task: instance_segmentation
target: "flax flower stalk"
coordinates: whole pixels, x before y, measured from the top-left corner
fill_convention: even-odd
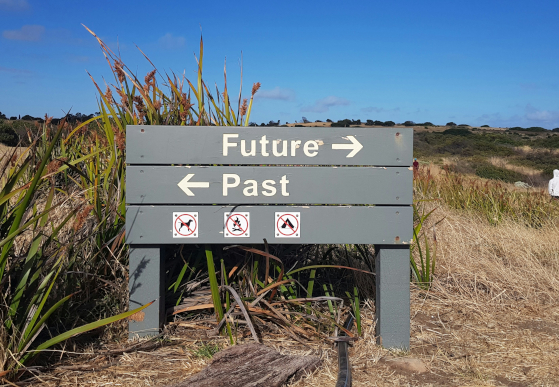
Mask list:
[[[250,101],[248,108],[247,114],[245,120],[244,127],[248,126],[253,100],[255,94],[259,89],[261,85],[260,81],[256,83],[253,84],[253,86]]]

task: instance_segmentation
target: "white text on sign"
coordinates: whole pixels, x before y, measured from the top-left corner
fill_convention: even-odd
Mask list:
[[[266,134],[258,141],[259,145],[257,147],[257,140],[250,140],[250,145],[247,146],[247,140],[240,140],[240,146],[241,154],[246,157],[256,155],[259,148],[259,154],[265,157],[270,156],[270,151],[273,156],[278,157],[296,156],[297,150],[301,147],[302,141],[300,140],[271,140],[273,141],[268,140]],[[232,140],[239,137],[239,134],[223,134],[223,155],[228,156],[230,148],[238,147],[238,143]],[[304,142],[303,149],[304,154],[309,157],[313,157],[317,155],[319,146],[318,142],[314,140]],[[270,142],[273,144],[269,147]]]
[[[242,190],[244,196],[258,196],[261,194],[268,197],[275,196],[279,191],[282,196],[289,196],[287,189],[289,182],[287,175],[283,175],[279,181],[270,179],[264,180],[260,183],[257,180],[251,179],[244,180]],[[195,195],[191,188],[210,188],[210,182],[194,182],[189,180],[195,176],[195,174],[189,174],[177,184],[181,190],[189,196],[195,196]],[[223,174],[222,177],[223,196],[228,196],[230,190],[237,188],[240,189],[241,177],[237,174]]]
[[[228,156],[235,150],[232,148],[239,148],[240,152],[243,157],[248,157],[260,155],[264,157],[272,156],[275,157],[294,157],[302,152],[307,157],[314,157],[318,155],[319,151],[319,146],[325,144],[320,140],[294,140],[268,139],[266,135],[261,136],[259,140],[253,139],[251,140],[239,139],[239,133],[223,133],[223,149],[222,147],[223,156]],[[353,136],[349,135],[341,138],[350,141],[350,143],[331,144],[331,150],[351,150],[346,156],[348,158],[354,157],[364,146]]]
[[[235,188],[239,186],[241,180],[239,175],[235,174],[223,174],[223,196],[228,196],[229,189]],[[259,196],[258,186],[260,184],[255,180],[251,179],[244,180],[243,196]],[[277,190],[275,186],[277,181],[269,179],[271,180],[264,180],[261,185],[261,193],[265,196],[272,196],[276,195]],[[287,189],[287,185],[289,181],[286,176],[288,175],[283,175],[279,183],[281,186],[281,196],[289,196]]]

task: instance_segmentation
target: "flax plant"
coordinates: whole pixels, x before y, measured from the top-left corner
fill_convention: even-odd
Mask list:
[[[197,77],[194,81],[173,74],[161,74],[155,67],[142,79],[133,73],[113,51],[88,29],[97,40],[114,77],[114,82],[104,83],[103,88],[90,76],[99,93],[99,115],[73,126],[62,120],[56,129],[51,126],[51,117],[46,117],[43,126],[27,134],[33,145],[21,152],[16,151],[0,160],[0,331],[0,378],[17,378],[28,363],[41,351],[75,335],[125,318],[150,305],[119,314],[125,307],[127,251],[124,243],[126,126],[130,124],[149,125],[243,125],[248,125],[254,95],[260,86],[259,82],[253,85],[249,104],[239,96],[238,105],[233,105],[227,91],[227,73],[224,67],[224,92],[220,92],[216,85],[216,98],[212,95],[202,77],[203,59],[203,42],[201,38]],[[65,332],[68,316],[87,324]],[[50,336],[44,329],[55,318],[58,335]],[[186,268],[173,287],[176,291],[185,274]],[[220,295],[216,293],[215,305],[221,305]],[[159,81],[167,88],[161,88]]]
[[[224,91],[220,92],[216,84],[215,99],[202,77],[204,51],[203,38],[200,39],[199,54],[196,58],[198,70],[196,80],[192,81],[185,77],[179,77],[174,73],[161,73],[143,52],[142,53],[153,68],[143,79],[133,73],[115,53],[90,29],[84,26],[97,40],[114,76],[114,83],[105,84],[105,91],[100,87],[94,79],[90,76],[99,93],[100,118],[105,126],[116,125],[121,132],[125,134],[126,125],[130,124],[139,125],[188,125],[207,126],[211,125],[226,126],[241,126],[244,117],[244,126],[248,125],[252,107],[253,97],[260,87],[260,83],[254,83],[251,93],[250,102],[247,108],[246,98],[241,106],[241,97],[236,108],[232,105],[227,86],[227,71],[224,65]],[[158,82],[158,78],[162,81],[167,90],[163,89]]]
[[[37,127],[38,134],[30,146],[18,155],[18,149],[0,161],[0,278],[0,353],[0,377],[15,377],[20,369],[39,352],[75,335],[124,318],[129,314],[119,315],[93,322],[45,340],[43,331],[47,323],[76,293],[69,293],[64,285],[65,273],[77,250],[71,247],[81,243],[74,232],[68,233],[69,226],[77,213],[83,213],[82,205],[76,202],[76,190],[64,191],[69,186],[62,184],[69,170],[79,171],[78,167],[94,158],[96,153],[84,156],[81,152],[64,146],[61,138],[69,129],[64,119],[56,129],[50,125],[50,118],[46,117],[43,127]]]
[[[87,200],[94,207],[97,223],[94,243],[96,251],[106,250],[108,241],[112,241],[110,252],[123,248],[125,209],[125,138],[127,125],[234,126],[248,125],[254,96],[260,87],[260,83],[255,83],[251,91],[250,102],[246,98],[241,105],[241,88],[237,107],[231,104],[227,86],[227,71],[224,65],[224,92],[220,92],[216,84],[216,97],[213,96],[202,77],[203,72],[204,46],[201,37],[199,55],[195,58],[197,62],[197,78],[192,81],[185,77],[179,77],[174,73],[161,73],[143,52],[141,52],[153,68],[142,78],[133,73],[120,56],[116,54],[91,30],[84,26],[97,40],[114,78],[113,82],[104,82],[103,88],[90,76],[99,94],[98,102],[100,115],[76,127],[67,138],[66,142],[75,141],[75,137],[80,135],[82,128],[95,122],[99,125],[101,135],[91,147],[96,149],[106,145],[107,150],[90,162],[86,167],[85,176],[81,176],[80,184],[87,193]],[[222,318],[223,314],[211,247],[207,251],[207,260],[214,306],[218,314],[218,318]],[[184,276],[184,271],[174,286],[176,290]],[[103,259],[103,254],[97,254],[98,259]]]
[[[432,210],[426,213],[422,208],[421,213],[419,209],[421,202],[417,202],[412,205],[414,218],[413,237],[413,242],[410,248],[410,262],[413,279],[421,289],[429,290],[431,286],[434,277],[436,265],[436,244],[437,246],[436,234],[433,227],[433,242],[431,243],[425,230],[427,221],[432,215],[435,210]]]

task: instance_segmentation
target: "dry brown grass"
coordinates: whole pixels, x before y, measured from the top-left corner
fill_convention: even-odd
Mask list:
[[[437,227],[439,265],[433,288],[428,294],[412,286],[411,349],[409,353],[390,352],[375,345],[374,328],[374,307],[369,301],[363,311],[364,336],[350,351],[355,386],[522,386],[529,385],[548,386],[557,385],[559,357],[559,260],[558,229],[554,226],[535,229],[505,222],[493,227],[481,219],[439,207],[431,221],[444,219]],[[203,329],[179,328],[169,335],[169,340],[155,350],[146,350],[120,355],[108,356],[98,349],[87,356],[76,356],[49,372],[38,375],[44,382],[33,380],[35,386],[153,386],[176,382],[203,368],[209,360],[197,358],[192,352],[205,341],[228,345],[226,338],[208,339]],[[263,342],[284,352],[321,355],[324,361],[323,367],[305,379],[292,385],[298,387],[334,385],[337,372],[337,358],[335,350],[330,343],[318,342],[305,347],[278,334],[266,333]],[[390,368],[383,360],[400,356],[421,358],[430,370],[424,374],[415,374]],[[106,367],[92,372],[84,372],[83,367]]]
[[[14,147],[10,147],[4,144],[0,143],[0,159],[1,159],[6,155],[10,154],[10,156],[12,151],[13,153]]]
[[[497,167],[503,168],[517,172],[523,174],[532,178],[536,178],[541,176],[541,171],[525,166],[509,164],[507,159],[501,157],[497,157],[493,156],[488,159],[489,163]]]

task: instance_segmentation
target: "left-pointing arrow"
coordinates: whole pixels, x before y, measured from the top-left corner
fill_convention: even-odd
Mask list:
[[[210,183],[208,182],[192,182],[188,181],[196,174],[189,174],[177,184],[188,196],[195,196],[193,192],[189,189],[192,188],[209,188]]]

